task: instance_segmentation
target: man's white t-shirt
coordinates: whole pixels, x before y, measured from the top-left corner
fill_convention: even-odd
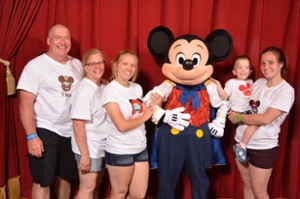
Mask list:
[[[129,88],[124,87],[114,80],[106,86],[103,91],[102,100],[104,105],[108,103],[117,103],[125,119],[129,119],[141,116],[143,112],[143,103],[138,100],[142,99],[143,93],[141,86],[135,83],[131,82]],[[146,147],[146,136],[145,125],[143,124],[138,127],[128,131],[124,132],[119,132],[115,125],[111,120],[109,116],[107,116],[107,120],[109,127],[106,144],[105,150],[110,153],[117,154],[137,154],[143,151]]]
[[[284,113],[277,118],[269,124],[265,125],[261,125],[254,134],[251,139],[247,144],[247,148],[252,149],[270,149],[278,146],[278,139],[280,131],[280,125],[282,124],[294,102],[294,89],[284,80],[276,86],[269,88],[266,86],[267,80],[264,78],[259,78],[253,85],[253,91],[251,97],[251,99],[256,101],[259,100],[260,104],[257,109],[259,114],[263,113],[270,107],[283,111]],[[237,142],[241,141],[242,136],[244,132],[248,125],[243,124],[237,127],[235,138]]]
[[[106,114],[102,105],[101,101],[101,97],[104,86],[102,83],[99,87],[93,82],[87,78],[83,78],[80,83],[76,91],[73,93],[71,105],[71,118],[76,119],[85,120],[85,127],[86,131],[87,143],[89,150],[90,157],[97,158],[104,157],[104,153],[105,143],[107,135],[107,131]],[[74,153],[81,154],[73,134],[71,139],[72,145],[72,149]]]
[[[54,60],[44,53],[30,61],[28,63],[24,68],[18,83],[17,89],[26,91],[36,95],[34,106],[35,117],[36,123],[36,127],[40,128],[44,128],[54,132],[64,137],[71,137],[72,133],[73,133],[71,119],[69,115],[71,98],[72,94],[82,77],[83,71],[81,63],[78,59],[68,56],[69,60],[66,64],[62,64]]]

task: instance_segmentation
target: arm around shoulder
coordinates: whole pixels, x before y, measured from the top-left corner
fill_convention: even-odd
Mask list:
[[[210,79],[214,82],[212,83],[215,83],[217,91],[219,95],[222,100],[226,100],[229,96],[225,91],[222,86],[220,82],[217,80],[211,77]]]
[[[158,86],[155,87],[146,94],[143,99],[145,102],[150,100],[150,95],[153,93],[157,93],[164,98],[164,101],[166,101],[166,100],[170,94],[172,90],[173,86],[172,86],[171,82],[166,80],[167,81],[165,81]]]

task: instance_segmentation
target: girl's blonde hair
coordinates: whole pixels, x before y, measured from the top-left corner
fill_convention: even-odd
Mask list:
[[[126,49],[121,51],[120,51],[112,61],[112,74],[110,78],[112,80],[116,79],[117,75],[117,66],[121,58],[121,56],[126,55],[131,55],[135,57],[136,57],[137,63],[137,64],[136,68],[135,73],[131,79],[132,82],[134,82],[137,78],[139,70],[138,63],[138,57],[136,53],[130,50]]]

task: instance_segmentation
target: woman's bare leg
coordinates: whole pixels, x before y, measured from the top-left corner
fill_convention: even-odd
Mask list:
[[[99,173],[99,174],[96,181],[96,186],[93,193],[93,199],[98,199],[99,197],[99,187],[102,182],[104,174],[105,174],[106,170],[107,169],[102,169]]]
[[[267,192],[268,183],[272,172],[273,168],[269,169],[266,169],[258,168],[250,164],[249,165],[249,170],[251,182],[251,185],[253,193],[256,199],[269,199],[269,196]]]
[[[133,177],[132,178],[129,189],[129,193],[126,199],[141,199],[145,197],[148,185],[149,173],[149,165],[148,161],[146,162],[135,162],[134,167]]]
[[[128,192],[128,188],[130,184],[134,170],[134,166],[115,166],[107,165],[108,172],[111,185],[112,186],[110,199],[125,199],[126,196]]]
[[[239,171],[244,184],[244,199],[255,199],[254,195],[252,191],[250,177],[249,168],[248,163],[241,163],[239,160],[235,159],[236,161],[237,166]]]
[[[91,172],[85,173],[79,172],[79,178],[80,182],[79,189],[77,196],[77,199],[93,199],[93,193],[96,187],[97,178],[98,178],[100,172]]]

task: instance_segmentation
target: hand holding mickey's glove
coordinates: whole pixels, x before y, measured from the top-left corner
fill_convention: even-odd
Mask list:
[[[209,125],[210,132],[213,136],[218,137],[222,137],[224,134],[225,123],[225,119],[222,117],[218,116],[217,118],[207,125]]]
[[[183,107],[176,108],[172,110],[166,110],[162,109],[159,107],[157,107],[157,108],[152,116],[152,121],[155,125],[156,124],[161,120],[159,119],[163,118],[163,122],[180,131],[185,130],[183,129],[189,125],[190,114],[186,113],[181,113],[183,112],[185,108]],[[163,117],[164,115],[164,119]]]

